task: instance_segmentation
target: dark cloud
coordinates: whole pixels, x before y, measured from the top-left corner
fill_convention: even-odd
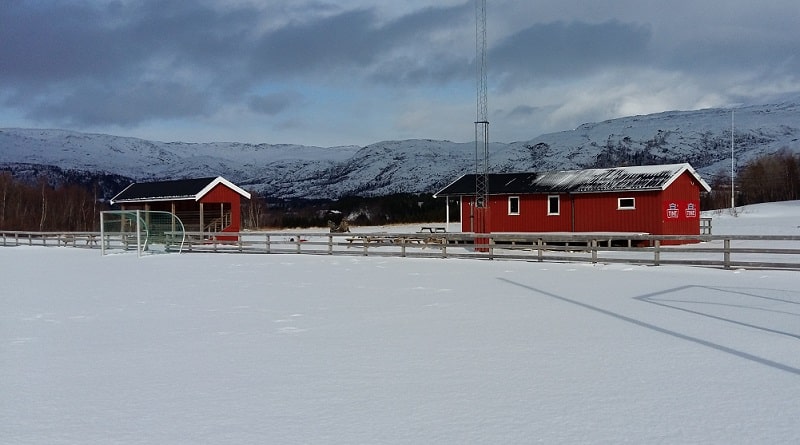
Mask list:
[[[320,8],[321,15],[307,10],[308,20],[292,21],[276,29],[257,31],[269,10],[245,6],[215,8],[204,3],[166,0],[119,3],[65,2],[53,1],[31,2],[13,0],[0,10],[0,87],[15,97],[36,96],[39,100],[27,103],[28,116],[89,124],[116,123],[122,125],[170,116],[193,116],[223,104],[243,101],[254,111],[272,113],[285,109],[292,100],[286,96],[252,97],[250,90],[265,82],[292,79],[333,79],[332,73],[348,72],[353,76],[344,83],[369,79],[386,83],[426,81],[454,76],[453,63],[439,63],[415,47],[432,35],[465,19],[466,8],[429,8],[378,25],[373,10],[331,12],[331,6],[320,3],[308,5]],[[399,48],[406,48],[405,54],[417,54],[425,60],[404,60],[404,56],[386,56]],[[58,88],[59,94],[48,97],[41,92]],[[133,104],[119,110],[111,110],[117,104]]]
[[[374,19],[368,11],[353,11],[311,22],[298,24],[280,29],[262,36],[252,56],[253,68],[254,72],[269,76],[314,72],[333,69],[353,64],[363,66],[373,60],[380,44],[369,28]]]
[[[116,73],[128,66],[131,59],[136,59],[137,55],[125,50],[116,42],[113,31],[99,26],[103,22],[100,12],[84,4],[60,2],[27,2],[13,0],[4,4],[0,11],[0,81],[33,84],[40,82],[59,82],[82,77],[93,77]]]
[[[613,21],[599,24],[579,23],[559,23],[537,24],[510,35],[491,48],[489,55],[490,68],[507,86],[539,80],[561,79],[565,77],[579,77],[600,69],[621,64],[648,63],[650,58],[648,47],[653,35],[649,27]]]
[[[365,70],[376,72],[375,79],[387,81],[402,81],[409,78],[419,78],[416,74],[420,69],[419,61],[436,64],[437,57],[430,57],[430,53],[443,54],[450,48],[441,48],[438,52],[426,44],[434,33],[451,28],[462,26],[468,18],[463,7],[429,8],[400,18],[379,26],[373,11],[365,10],[348,11],[309,22],[293,24],[263,35],[253,53],[253,72],[270,77],[292,74],[305,76],[324,75],[331,72]],[[414,54],[415,59],[408,63],[408,55],[392,56],[393,52],[406,48],[406,54]],[[437,72],[435,66],[427,72]],[[450,68],[445,68],[439,73],[448,72]]]
[[[78,80],[110,85],[139,80],[143,77],[165,78],[172,83],[175,72],[189,69],[215,79],[225,79],[224,73],[237,66],[237,61],[246,53],[241,42],[246,41],[246,32],[256,24],[254,10],[239,9],[228,12],[219,12],[195,2],[160,0],[106,5],[83,2],[34,2],[12,1],[9,7],[0,7],[0,82],[20,88],[57,84],[69,89],[69,82]]]
[[[282,92],[263,95],[254,95],[249,98],[248,103],[249,108],[255,112],[267,115],[275,115],[305,101],[301,94],[294,92]]]
[[[781,75],[785,74],[796,75],[800,70],[800,54],[797,41],[785,41],[775,40],[768,42],[754,40],[746,35],[723,40],[709,38],[683,43],[672,48],[662,59],[665,68],[676,69],[686,69],[690,67],[693,72],[712,76],[745,71],[762,71]]]
[[[208,97],[201,91],[189,85],[165,82],[142,82],[122,88],[117,86],[111,88],[100,86],[91,86],[76,88],[64,97],[35,105],[30,111],[30,117],[49,120],[72,126],[115,125],[130,126],[154,119],[169,119],[203,115],[209,112],[210,105]]]
[[[520,105],[508,112],[506,116],[510,118],[526,118],[531,116],[539,110],[539,108],[526,105]]]

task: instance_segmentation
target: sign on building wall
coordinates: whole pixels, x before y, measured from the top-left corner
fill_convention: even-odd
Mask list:
[[[691,219],[697,219],[700,217],[699,202],[693,201],[664,201],[664,218],[668,221],[675,221]]]

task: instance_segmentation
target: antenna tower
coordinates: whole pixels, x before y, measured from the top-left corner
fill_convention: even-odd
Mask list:
[[[476,218],[473,231],[477,233],[486,233],[485,209],[488,205],[488,169],[489,129],[487,95],[487,65],[486,56],[487,50],[486,27],[486,0],[476,0],[476,63],[477,85],[477,115],[475,123],[476,183],[475,200],[474,205]]]

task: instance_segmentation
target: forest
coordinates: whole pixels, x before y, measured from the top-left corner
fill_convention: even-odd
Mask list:
[[[252,199],[242,203],[242,222],[245,229],[268,229],[290,227],[327,227],[328,220],[336,222],[347,219],[353,226],[424,222],[443,222],[445,218],[445,203],[440,199],[435,199],[429,194],[403,193],[378,197],[345,197],[335,201],[321,200],[274,200],[251,191]],[[54,186],[43,175],[34,181],[17,179],[9,171],[0,171],[0,230],[35,231],[99,231],[99,212],[110,209],[104,199],[101,184],[94,185],[67,183]],[[785,148],[773,154],[761,156],[740,169],[734,180],[736,206],[758,203],[800,199],[800,156]],[[720,171],[709,182],[713,191],[701,197],[701,209],[710,210],[731,207],[731,172]],[[458,220],[457,206],[450,205],[451,220]]]

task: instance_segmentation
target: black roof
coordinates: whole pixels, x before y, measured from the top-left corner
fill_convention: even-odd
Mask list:
[[[688,164],[672,164],[666,165],[610,168],[548,172],[502,173],[493,173],[488,175],[488,192],[492,195],[551,193],[593,193],[619,191],[634,191],[663,190],[683,172],[689,171],[707,191],[711,189]],[[476,187],[476,174],[465,174],[433,196],[475,195]]]
[[[235,190],[239,193],[248,198],[250,197],[248,193],[224,179],[220,177],[208,177],[206,178],[199,178],[161,181],[137,183],[132,184],[126,188],[112,199],[111,203],[175,200],[180,200],[199,199],[202,192],[215,183],[223,183]]]

